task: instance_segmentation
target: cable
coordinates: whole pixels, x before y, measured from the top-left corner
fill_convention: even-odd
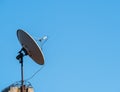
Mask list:
[[[35,72],[32,76],[25,80],[26,81],[30,80],[38,73],[43,69],[45,65],[42,66],[42,67]]]

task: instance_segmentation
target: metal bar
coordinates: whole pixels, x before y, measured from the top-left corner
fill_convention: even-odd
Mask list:
[[[21,92],[24,92],[24,77],[23,64],[23,57],[21,57]]]

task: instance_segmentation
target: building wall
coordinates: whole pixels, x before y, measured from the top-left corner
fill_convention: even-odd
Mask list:
[[[1,92],[21,92],[20,88],[16,87],[9,87],[4,90]],[[24,92],[34,92],[33,88],[29,87],[30,88],[25,88]]]

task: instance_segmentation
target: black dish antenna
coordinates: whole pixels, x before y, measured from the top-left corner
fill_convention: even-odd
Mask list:
[[[1,91],[4,92],[18,92],[18,91],[18,90],[16,89],[14,87],[17,86],[19,88],[19,91],[20,92],[34,92],[32,91],[34,90],[30,91],[27,89],[32,86],[31,85],[30,83],[27,84],[25,80],[24,82],[24,62],[23,60],[24,56],[29,56],[34,61],[38,64],[40,65],[44,65],[44,57],[41,49],[38,45],[36,41],[31,37],[33,36],[31,36],[26,32],[20,29],[18,29],[17,32],[17,37],[22,47],[18,53],[18,55],[16,57],[17,60],[19,60],[19,62],[21,65],[21,81],[18,82],[11,85],[3,90]],[[40,42],[45,39],[46,39],[46,36],[44,37],[39,40]],[[13,87],[14,89],[15,90],[17,90],[17,91],[9,91],[10,90],[14,90],[11,88]]]

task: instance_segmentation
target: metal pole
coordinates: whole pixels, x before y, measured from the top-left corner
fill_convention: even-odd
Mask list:
[[[23,57],[21,57],[21,92],[24,92],[24,77],[23,64]]]
[[[19,61],[21,65],[21,89],[20,87],[21,92],[24,92],[25,88],[24,81],[24,75],[23,62],[23,57],[26,55],[28,55],[26,50],[23,48],[19,51],[19,55],[16,56],[16,59],[19,60]],[[21,52],[24,51],[24,54]]]
[[[21,65],[21,89],[20,87],[21,92],[24,92],[24,78],[23,65],[23,55],[24,57],[23,52],[22,54],[20,50],[18,57],[17,55],[16,59],[18,59]]]

